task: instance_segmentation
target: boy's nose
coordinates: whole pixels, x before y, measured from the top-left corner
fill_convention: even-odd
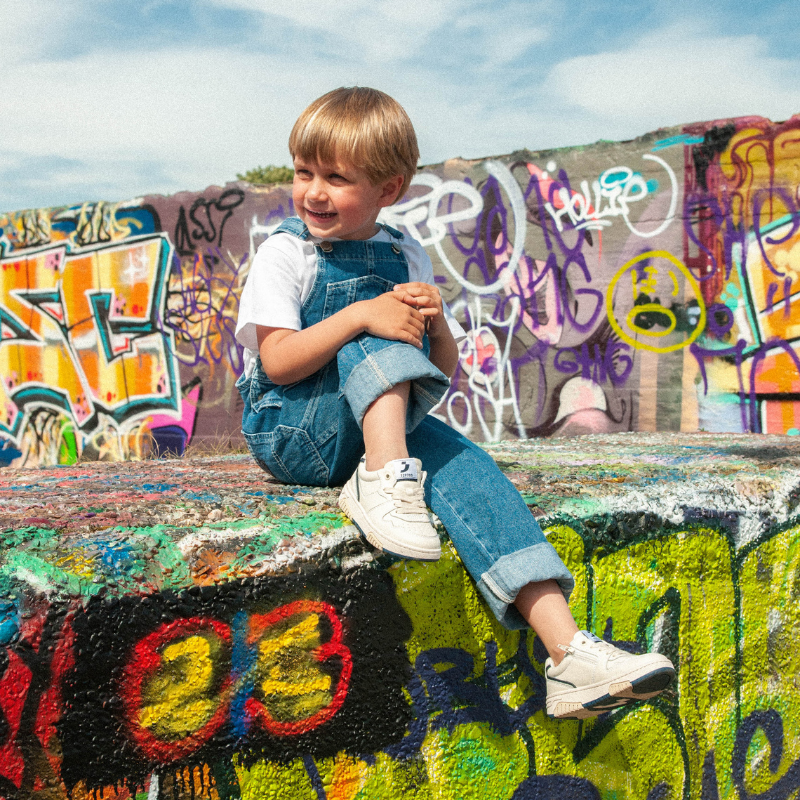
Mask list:
[[[322,182],[318,180],[312,180],[307,189],[306,194],[310,199],[317,200],[326,199],[326,193],[325,188]]]

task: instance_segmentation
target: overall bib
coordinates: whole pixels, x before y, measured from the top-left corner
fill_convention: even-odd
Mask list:
[[[525,628],[526,623],[512,603],[520,589],[529,582],[556,579],[567,598],[574,585],[571,575],[546,538],[518,492],[487,453],[441,421],[427,415],[449,388],[449,379],[428,360],[429,342],[425,336],[423,351],[408,344],[363,334],[348,342],[328,364],[314,374],[294,384],[279,386],[269,380],[258,357],[252,374],[236,381],[244,402],[242,429],[247,445],[259,465],[284,483],[324,486],[341,485],[352,475],[365,451],[360,421],[370,404],[397,383],[411,381],[406,427],[408,454],[421,460],[428,477],[425,486],[425,502],[441,520],[459,555],[495,615],[506,628]],[[347,240],[317,243],[317,276],[300,312],[304,330],[357,301],[371,299],[408,280],[408,265],[398,243]],[[302,220],[290,217],[277,230],[305,239],[310,235]],[[404,234],[384,225],[390,236],[400,242]]]

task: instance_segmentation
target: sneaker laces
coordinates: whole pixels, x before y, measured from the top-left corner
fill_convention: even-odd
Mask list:
[[[625,654],[623,651],[606,641],[598,638],[589,639],[590,647],[581,649],[591,650],[606,655],[609,661],[615,659]],[[558,648],[570,654],[575,653],[578,648],[571,645],[567,645],[557,644]]]
[[[392,486],[385,487],[384,491],[392,498],[395,508],[400,515],[424,515],[427,519],[427,508],[424,501],[424,495],[423,484],[427,473],[423,473],[419,483],[412,481],[398,481]]]

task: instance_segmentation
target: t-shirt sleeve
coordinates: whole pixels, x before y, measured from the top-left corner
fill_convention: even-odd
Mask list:
[[[432,263],[427,253],[421,245],[413,238],[404,242],[404,249],[409,265],[409,278],[411,282],[417,281],[436,286]],[[466,338],[467,334],[452,313],[447,304],[443,303],[444,314],[451,332],[455,340],[459,342]]]
[[[253,352],[258,350],[256,330],[257,325],[298,330],[302,328],[300,312],[305,257],[302,248],[302,243],[294,237],[276,234],[265,241],[259,248],[254,258],[241,295],[236,333],[236,341]]]

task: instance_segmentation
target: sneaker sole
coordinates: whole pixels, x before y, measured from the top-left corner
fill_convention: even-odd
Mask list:
[[[424,561],[437,561],[441,556],[441,547],[437,539],[437,548],[426,550],[410,547],[394,541],[383,541],[379,538],[370,525],[366,513],[358,502],[348,492],[349,484],[346,484],[338,500],[339,507],[372,546],[388,554],[403,558]]]
[[[570,718],[581,719],[593,717],[635,701],[649,699],[658,695],[668,687],[674,676],[674,668],[666,666],[654,669],[634,678],[618,680],[611,683],[601,683],[594,686],[581,689],[569,690],[547,697],[547,715],[552,718]],[[598,696],[598,691],[602,691],[607,686],[607,690]]]

